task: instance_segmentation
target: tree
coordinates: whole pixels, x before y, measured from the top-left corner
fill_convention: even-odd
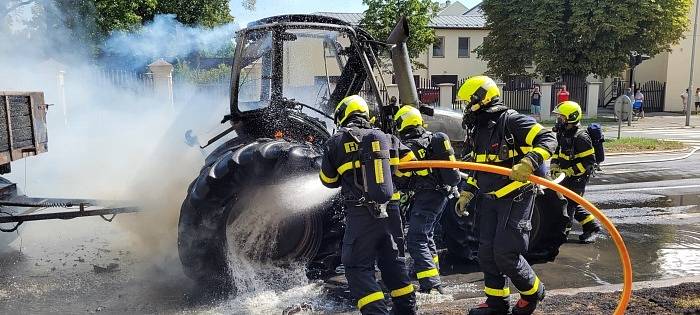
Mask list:
[[[430,20],[436,15],[439,9],[438,4],[430,0],[363,0],[363,4],[368,6],[360,23],[360,25],[379,41],[384,41],[390,34],[397,22],[399,17],[403,15],[408,18],[410,29],[410,35],[407,45],[409,51],[409,55],[413,60],[430,45],[435,41],[435,35],[433,29],[429,27]]]
[[[186,25],[201,26],[211,27],[227,23],[232,22],[233,18],[230,13],[229,0],[158,0],[156,13],[163,14],[175,14],[178,21]]]
[[[503,78],[510,75],[529,75],[525,68],[533,63],[537,66],[534,74],[546,76],[584,76],[592,73],[601,76],[612,76],[626,70],[629,51],[635,51],[653,56],[669,49],[679,42],[689,25],[687,16],[692,0],[544,0],[522,1],[484,0],[482,6],[490,32],[476,53],[488,62],[490,74]]]

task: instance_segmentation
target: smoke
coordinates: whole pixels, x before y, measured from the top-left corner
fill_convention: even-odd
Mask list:
[[[227,127],[218,123],[228,109],[228,95],[209,93],[189,84],[176,85],[175,105],[154,91],[146,77],[129,71],[107,72],[88,56],[90,47],[73,39],[66,28],[32,27],[0,28],[0,91],[44,91],[46,103],[51,104],[47,116],[49,152],[12,163],[12,173],[4,176],[16,183],[28,196],[120,200],[143,207],[143,213],[134,215],[121,215],[114,221],[133,235],[130,246],[154,263],[180,268],[177,256],[177,222],[180,205],[185,196],[189,182],[194,179],[203,164],[203,155],[199,148],[186,146],[184,139],[185,130],[192,129],[203,141]],[[185,55],[201,49],[212,49],[231,44],[234,28],[232,24],[212,29],[197,29],[180,25],[170,16],[161,16],[137,34],[116,33],[110,38],[105,46],[110,52],[136,56],[126,68],[147,71],[139,66],[143,60],[153,57]],[[40,10],[54,10],[50,4]]]
[[[204,52],[215,53],[234,45],[233,35],[238,29],[238,24],[232,23],[205,29],[186,26],[176,21],[176,15],[157,15],[154,20],[135,32],[116,32],[104,43],[104,52],[123,58],[128,58],[135,64],[140,65],[152,60],[156,57],[169,56],[187,56],[194,52]]]

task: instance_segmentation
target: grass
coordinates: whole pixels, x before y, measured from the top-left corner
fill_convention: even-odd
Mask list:
[[[604,142],[605,152],[608,153],[635,152],[654,151],[678,150],[688,148],[683,142],[664,140],[636,137],[624,137],[620,139],[608,139]]]

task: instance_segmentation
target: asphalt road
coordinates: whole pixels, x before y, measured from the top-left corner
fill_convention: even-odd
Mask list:
[[[322,285],[316,283],[304,284],[292,271],[287,279],[278,280],[277,290],[258,290],[237,298],[214,300],[203,298],[200,291],[181,273],[175,245],[175,221],[171,218],[161,221],[143,218],[143,214],[121,215],[111,224],[95,218],[27,223],[20,235],[0,256],[0,313],[6,314],[77,313],[193,313],[260,314],[279,313],[286,308],[307,301],[317,310],[330,312],[343,310],[345,306],[325,295]],[[700,210],[698,206],[698,193],[700,186],[700,153],[686,160],[662,163],[636,164],[606,167],[595,179],[587,194],[617,224],[630,249],[635,269],[635,280],[650,280],[700,275]],[[594,245],[565,244],[556,262],[534,266],[549,288],[579,287],[620,282],[619,260],[610,240],[605,237]],[[421,303],[431,303],[480,295],[482,274],[474,273],[444,276],[449,296],[420,296]],[[618,161],[640,159],[640,156],[610,158]],[[144,229],[159,229],[163,233],[144,233],[135,226]]]

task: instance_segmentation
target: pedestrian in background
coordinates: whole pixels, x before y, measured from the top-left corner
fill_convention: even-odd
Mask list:
[[[695,107],[696,114],[697,116],[700,112],[700,88],[698,88],[697,87],[696,92]]]
[[[687,89],[686,88],[685,92],[681,93],[680,98],[681,96],[683,107],[683,111],[684,113],[687,109],[689,93],[689,90]]]
[[[644,111],[643,106],[644,96],[642,92],[641,92],[639,88],[635,89],[634,99],[633,108],[641,118],[644,118]]]
[[[537,85],[535,85],[532,93],[531,94],[531,115],[537,119],[535,120],[540,120],[540,114],[541,96],[540,87]]]
[[[562,85],[562,86],[558,93],[557,94],[557,104],[562,103],[569,100],[570,94],[567,90],[567,89],[566,85]]]

